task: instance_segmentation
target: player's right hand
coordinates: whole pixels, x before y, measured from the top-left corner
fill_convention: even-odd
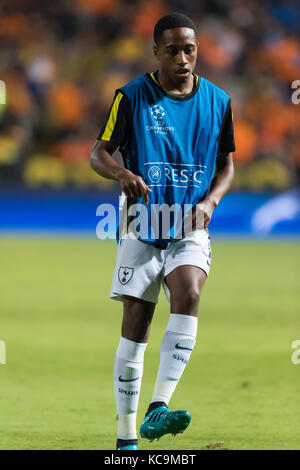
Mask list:
[[[147,194],[153,192],[147,185],[141,177],[134,174],[130,171],[125,168],[120,175],[119,179],[122,191],[124,192],[126,196],[131,198],[135,198],[143,197],[145,204],[148,204],[149,199]]]

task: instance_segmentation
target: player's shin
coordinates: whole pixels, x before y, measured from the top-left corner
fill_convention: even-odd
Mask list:
[[[147,343],[136,343],[125,338],[121,337],[119,345],[116,354],[114,365],[114,387],[116,400],[118,425],[118,439],[127,440],[137,439],[136,422],[136,417],[143,370],[144,351],[146,350]]]
[[[160,357],[160,363],[152,399],[149,410],[155,407],[155,403],[164,402],[167,406],[180,379],[189,360],[192,351],[196,342],[197,324],[197,317],[186,315],[171,314],[167,328],[161,344]]]

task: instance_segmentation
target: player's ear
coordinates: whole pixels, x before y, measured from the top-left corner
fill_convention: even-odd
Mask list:
[[[153,46],[153,53],[156,59],[158,60],[158,47],[155,43]]]

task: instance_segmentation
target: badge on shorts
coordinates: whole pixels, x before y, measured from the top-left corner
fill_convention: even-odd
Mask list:
[[[123,285],[129,282],[132,277],[134,272],[134,268],[125,267],[121,266],[119,269],[118,274],[119,280]]]

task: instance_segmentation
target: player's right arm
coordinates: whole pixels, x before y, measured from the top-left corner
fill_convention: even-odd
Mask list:
[[[130,104],[128,98],[121,92],[117,91],[115,97],[108,114],[106,122],[99,134],[96,142],[91,153],[90,163],[94,171],[103,177],[110,179],[116,180],[120,182],[121,188],[127,197],[134,198],[143,197],[145,203],[148,204],[148,194],[151,190],[140,176],[134,174],[129,170],[120,165],[114,160],[112,156],[119,146],[124,143],[130,134],[131,124],[131,117]]]
[[[134,198],[143,197],[145,203],[148,204],[148,194],[151,190],[140,176],[134,174],[127,169],[116,163],[112,156],[112,155],[117,149],[119,145],[109,141],[97,140],[91,153],[91,159],[90,157],[91,166],[95,172],[103,177],[119,181],[122,190],[127,197]]]

